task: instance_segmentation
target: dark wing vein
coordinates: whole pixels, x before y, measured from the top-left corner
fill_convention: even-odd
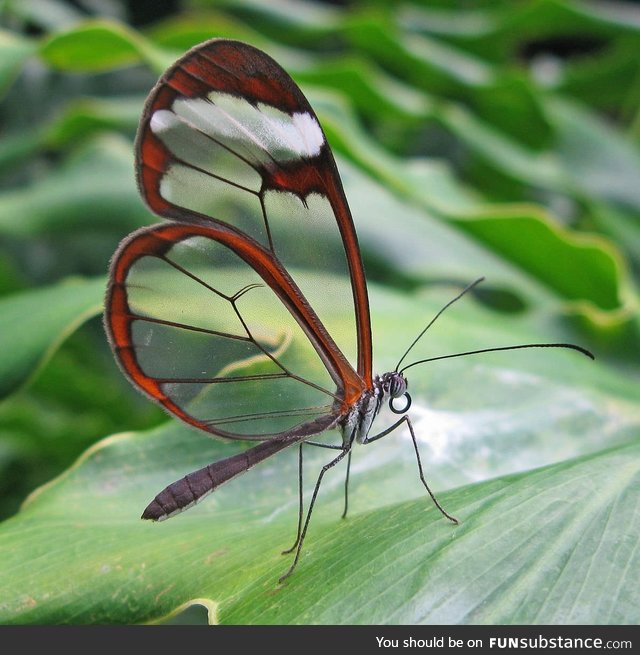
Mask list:
[[[285,410],[247,414],[225,417],[218,419],[206,419],[202,421],[210,425],[235,423],[239,423],[252,420],[264,418],[303,416],[322,414],[322,415],[330,413],[332,408],[328,406],[321,406],[304,408],[300,408],[293,410]]]
[[[138,315],[134,313],[130,313],[127,317],[133,321],[137,320],[173,327],[190,331],[208,334],[214,336],[218,336],[248,342],[253,342],[252,338],[209,329],[157,318]]]
[[[204,131],[183,116],[174,112],[172,112],[177,119],[182,123],[211,141],[239,159],[258,173],[261,171],[255,166],[255,164],[228,145],[224,143],[212,135]],[[245,188],[221,177],[215,176],[224,181],[243,189]],[[256,195],[257,192],[247,189],[245,189]],[[172,154],[177,161],[178,159],[172,152]],[[207,100],[212,104],[211,101]]]
[[[229,383],[284,378],[292,377],[287,373],[274,373],[272,374],[260,374],[231,377],[197,378],[163,378],[148,376],[159,384],[208,384]]]

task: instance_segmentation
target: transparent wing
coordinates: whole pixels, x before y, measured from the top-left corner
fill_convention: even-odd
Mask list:
[[[118,361],[132,382],[172,413],[200,429],[226,437],[247,439],[294,438],[317,433],[335,424],[363,384],[332,341],[288,274],[270,252],[224,226],[168,223],[137,231],[123,242],[113,258],[105,315],[106,329]]]
[[[342,273],[351,280],[351,294],[328,285],[323,291],[332,298],[332,306],[348,310],[352,320],[343,332],[332,335],[337,345],[348,357],[357,357],[357,370],[366,387],[371,387],[371,335],[366,284],[353,223],[329,146],[315,114],[302,93],[284,70],[266,54],[246,44],[225,40],[213,40],[191,50],[162,77],[147,101],[137,140],[138,183],[150,207],[159,215],[183,222],[221,222],[243,233],[265,248],[296,279],[295,270],[299,267]],[[304,297],[311,294],[302,281],[298,285]]]

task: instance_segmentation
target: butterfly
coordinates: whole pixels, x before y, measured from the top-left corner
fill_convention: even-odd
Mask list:
[[[163,489],[147,507],[141,518],[160,521],[191,507],[217,487],[285,448],[298,445],[300,489],[297,537],[288,552],[296,552],[282,582],[297,565],[324,473],[347,457],[347,475],[354,443],[369,444],[405,424],[413,441],[421,481],[441,513],[456,524],[457,520],[441,507],[425,481],[413,427],[407,411],[412,403],[404,370],[425,360],[400,368],[403,359],[448,303],[411,345],[394,370],[377,376],[372,371],[372,340],[367,284],[355,228],[332,153],[314,110],[294,81],[270,56],[252,46],[232,40],[214,39],[192,48],[163,74],[146,101],[135,144],[137,182],[143,198],[154,213],[169,221],[138,230],[123,240],[112,259],[105,305],[105,329],[116,360],[133,385],[184,423],[221,438],[256,442],[253,447],[191,473]],[[321,469],[305,516],[302,493],[302,444],[334,449],[338,453]],[[401,418],[378,434],[371,428],[384,403]],[[342,308],[350,320],[340,334],[329,332],[330,306]],[[342,436],[339,444],[320,443],[312,438],[334,428]],[[567,344],[528,344],[486,350],[541,346],[581,348]],[[298,273],[313,266],[320,272],[316,277]],[[331,300],[314,305],[311,298]],[[475,286],[476,281],[450,302]]]

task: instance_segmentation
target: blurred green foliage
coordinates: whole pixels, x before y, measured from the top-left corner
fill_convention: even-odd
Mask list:
[[[640,268],[640,11],[630,3],[594,3],[575,0],[534,0],[463,3],[449,1],[355,2],[343,7],[313,2],[232,0],[155,3],[32,1],[5,1],[0,4],[0,390],[0,516],[10,517],[33,489],[66,470],[92,443],[114,432],[146,429],[161,424],[165,415],[130,389],[113,362],[99,320],[106,268],[117,243],[131,230],[154,221],[135,189],[131,144],[144,98],[162,70],[189,47],[214,36],[243,39],[271,53],[300,84],[317,111],[342,169],[370,280],[380,288],[379,325],[388,319],[387,293],[414,307],[416,326],[425,323],[425,310],[452,296],[454,287],[486,274],[488,285],[477,297],[484,313],[461,322],[449,346],[465,350],[465,329],[483,346],[498,332],[509,342],[525,339],[580,342],[597,352],[595,374],[576,375],[575,384],[585,396],[598,397],[599,439],[578,425],[566,429],[572,446],[540,460],[491,462],[481,474],[448,477],[435,466],[435,477],[444,488],[558,461],[562,474],[573,469],[568,459],[638,442],[638,276]],[[2,621],[133,621],[158,619],[202,592],[188,586],[157,608],[138,599],[125,613],[65,611],[64,597],[53,612],[44,607],[31,616],[20,603]],[[558,621],[564,609],[510,614],[503,606],[485,614],[401,614],[401,602],[385,617],[390,621]],[[636,583],[635,598],[624,594],[607,610],[590,598],[594,611],[569,616],[568,622],[638,622],[640,609]],[[228,620],[310,621],[298,597],[279,614],[268,610],[237,614],[238,600]],[[391,330],[381,330],[375,347],[378,360],[393,359],[400,348]],[[637,471],[637,449],[625,448],[614,456],[619,470]],[[5,523],[19,551],[21,515]],[[368,616],[350,615],[352,621],[384,621],[381,609]],[[575,399],[566,402],[576,416],[586,409]],[[521,369],[531,372],[538,364],[524,358]],[[475,500],[495,491],[488,481]],[[62,556],[58,573],[63,577],[70,562]],[[231,584],[220,597],[233,597],[238,584]],[[631,555],[619,564],[637,572]],[[269,549],[277,550],[279,541],[268,532]],[[36,525],[48,515],[34,507]],[[335,621],[338,615],[328,611],[318,620]],[[141,490],[142,497],[159,491],[153,485]],[[637,515],[619,519],[637,527]],[[638,483],[624,488],[637,497]],[[615,537],[628,544],[629,532]],[[78,493],[71,480],[67,493]]]

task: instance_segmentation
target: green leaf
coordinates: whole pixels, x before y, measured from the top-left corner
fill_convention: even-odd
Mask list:
[[[37,43],[6,31],[0,31],[0,96],[2,96],[6,90],[12,83],[19,72],[25,61],[37,51]]]
[[[515,207],[505,208],[501,212],[488,210],[485,215],[459,217],[459,225],[487,245],[504,254],[569,301],[594,304],[593,309],[614,310],[619,308],[622,300],[619,286],[621,274],[622,260],[618,253],[603,239],[596,235],[574,234],[532,207],[523,207],[520,213]]]
[[[169,54],[157,49],[137,32],[114,21],[98,20],[85,22],[67,31],[56,34],[43,43],[40,49],[40,55],[49,64],[61,69],[73,71],[103,71],[131,65],[140,61],[145,61],[158,71],[164,70],[176,58],[176,53]]]
[[[135,227],[148,221],[150,214],[144,207],[136,187],[133,169],[133,160],[130,143],[114,135],[108,135],[88,142],[71,154],[64,163],[32,186],[21,189],[14,189],[0,193],[0,234],[25,237],[39,234],[64,233],[79,227],[94,229],[118,227],[125,229]]]
[[[53,30],[68,27],[82,20],[83,12],[63,0],[23,0],[19,3],[13,2],[5,3],[3,9],[12,19],[20,24],[34,26],[44,30]]]
[[[137,128],[144,97],[112,99],[83,98],[69,102],[62,113],[49,123],[26,135],[22,132],[6,137],[0,141],[0,172],[9,173],[31,157],[38,156],[42,150],[57,150],[76,145],[103,132],[120,131],[133,134]],[[99,149],[109,147],[105,140]]]
[[[347,58],[343,57],[322,63],[312,67],[299,67],[290,71],[300,85],[318,85],[340,90],[359,111],[366,115],[379,120],[393,119],[414,122],[423,120],[428,113],[431,103],[427,96],[389,76],[362,58],[356,57]]]
[[[148,429],[164,421],[166,417],[160,409],[138,394],[132,394],[130,385],[116,365],[106,343],[100,317],[95,317],[66,339],[38,370],[31,383],[0,402],[0,520],[15,514],[26,496],[36,488],[63,472],[90,446],[106,435],[118,430],[124,424],[136,429]],[[96,301],[100,302],[103,288],[96,288]]]
[[[565,74],[558,87],[563,94],[578,99],[591,107],[618,113],[621,107],[626,115],[633,117],[638,108],[638,85],[629,85],[629,80],[636,79],[640,72],[640,66],[637,55],[640,39],[635,35],[616,39],[602,55],[594,58],[588,57],[569,64]]]
[[[71,280],[53,287],[44,287],[36,290],[20,292],[0,300],[0,398],[13,393],[35,374],[38,368],[57,348],[61,342],[81,324],[101,310],[101,298],[104,288],[104,279],[92,280]]]
[[[133,98],[121,98],[109,100],[94,98],[83,98],[68,104],[63,114],[47,127],[44,132],[43,139],[45,147],[59,148],[98,132],[110,130],[123,130],[132,133],[136,130],[144,100],[143,96]]]
[[[152,433],[115,435],[89,451],[71,470],[33,495],[18,515],[0,526],[0,554],[5,564],[0,582],[0,621],[20,623],[144,622],[158,620],[193,602],[209,606],[212,620],[224,623],[636,622],[639,606],[630,601],[638,581],[635,556],[639,523],[637,508],[639,385],[571,352],[524,353],[517,360],[498,353],[484,358],[411,370],[412,414],[430,484],[448,510],[459,516],[463,525],[454,528],[438,514],[418,482],[413,449],[406,433],[399,432],[355,452],[349,518],[340,522],[343,480],[339,468],[331,471],[324,485],[298,569],[282,588],[276,582],[291,560],[279,554],[294,537],[297,497],[295,448],[220,488],[199,506],[167,522],[151,524],[138,520],[143,507],[167,484],[194,469],[239,450],[239,444],[220,444],[174,422]],[[442,318],[425,347],[430,352],[449,352],[514,337],[512,327],[469,300]],[[402,348],[424,323],[415,311],[416,299],[374,290],[372,294],[377,360],[382,369],[391,369]],[[306,461],[307,492],[328,452],[308,447]],[[424,303],[430,316],[446,294],[436,293]],[[508,474],[513,474],[470,486],[468,482]],[[383,415],[378,426],[388,425],[392,417]],[[531,469],[554,462],[548,469]]]
[[[318,2],[292,2],[288,0],[274,0],[268,3],[264,3],[259,0],[218,0],[215,5],[226,10],[233,15],[237,14],[243,17],[247,25],[260,25],[261,31],[278,35],[281,40],[297,40],[302,36],[308,37],[318,32],[323,33],[335,31],[345,16],[336,8]],[[193,5],[210,9],[211,3],[207,0],[194,0]]]
[[[431,93],[464,93],[469,88],[480,87],[490,85],[495,77],[495,72],[491,66],[479,58],[449,45],[438,39],[411,33],[398,31],[388,18],[372,14],[353,15],[345,25],[345,35],[357,48],[382,66],[391,70],[401,79],[420,89],[427,90]]]
[[[401,504],[361,515],[313,542],[315,561],[274,601],[264,578],[217,609],[218,619],[223,623],[436,624],[636,624],[640,611],[636,590],[638,582],[637,530],[640,526],[640,514],[637,508],[637,483],[640,472],[640,448],[636,445],[543,469],[495,480],[442,495],[450,509],[463,518],[459,529],[446,525],[436,512],[424,512],[424,500]]]
[[[550,99],[546,104],[547,114],[557,133],[557,150],[562,164],[562,168],[570,178],[573,185],[584,195],[625,206],[640,214],[640,191],[636,182],[640,175],[640,153],[637,148],[615,129],[588,111],[576,104],[558,99]]]
[[[206,12],[181,14],[170,19],[153,25],[146,34],[158,46],[168,50],[183,53],[194,46],[212,38],[224,38],[241,40],[259,47],[267,49],[271,47],[280,48],[277,44],[265,38],[264,34],[254,28],[251,23],[244,23],[229,16],[212,11],[208,7]]]
[[[318,105],[330,142],[387,187],[418,204],[426,215],[435,215],[465,230],[484,246],[485,252],[475,259],[485,268],[476,268],[471,277],[481,274],[493,278],[495,265],[486,265],[489,251],[493,251],[502,262],[498,266],[504,274],[504,264],[509,262],[550,289],[574,312],[582,314],[596,326],[615,325],[628,321],[633,308],[630,298],[626,295],[627,275],[622,256],[612,244],[600,236],[574,233],[534,205],[490,204],[476,198],[447,173],[442,166],[423,161],[413,162],[401,161],[384,152],[359,130],[346,108],[326,97]],[[409,252],[414,248],[425,269],[433,264],[429,258],[431,247],[424,245],[425,250],[420,251],[418,233],[426,230],[410,220],[413,210],[373,186],[369,191],[371,198],[362,198],[368,209],[358,210],[358,185],[349,179],[347,188],[354,215],[365,219],[357,228],[366,234],[371,223],[384,220],[386,237],[378,243],[381,255],[388,257],[395,252],[394,244],[404,242],[403,249]],[[395,257],[394,266],[400,270],[406,269],[412,257]],[[388,230],[388,216],[402,216],[404,220]],[[451,257],[450,252],[441,251],[436,260],[439,264]],[[465,267],[472,261],[461,255],[458,249],[457,254]]]
[[[640,225],[634,212],[604,203],[594,203],[591,207],[592,216],[600,231],[612,238],[625,252],[636,270],[640,270]]]
[[[441,106],[436,117],[468,147],[488,164],[510,178],[529,185],[557,190],[566,189],[567,173],[563,170],[554,156],[546,150],[541,152],[528,148],[499,131],[496,127],[486,123],[460,105],[449,104]]]

